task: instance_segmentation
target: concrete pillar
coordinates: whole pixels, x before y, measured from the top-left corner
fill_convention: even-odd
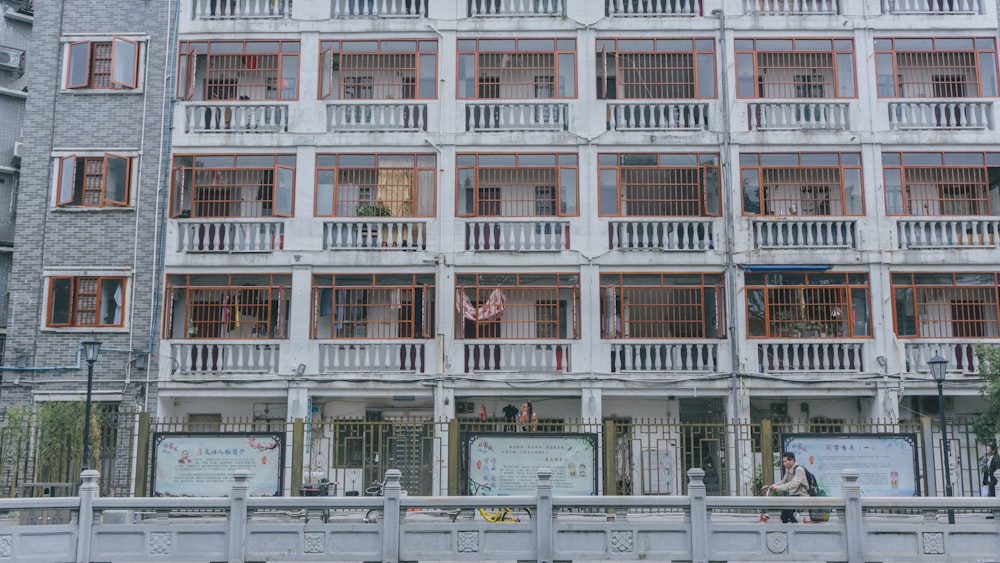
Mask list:
[[[536,521],[536,562],[541,563],[553,563],[553,525],[552,484],[551,480],[552,472],[551,468],[540,468],[537,473],[538,478],[535,523]]]
[[[845,500],[845,509],[844,514],[847,536],[848,563],[864,563],[864,543],[865,535],[861,502],[861,490],[858,480],[859,474],[856,470],[846,469],[841,472],[842,480],[842,493]]]
[[[245,559],[245,551],[247,527],[247,500],[250,474],[250,470],[236,470],[233,475],[234,479],[234,484],[232,488],[228,539],[229,549],[228,562],[233,563],[243,563]]]
[[[401,472],[396,469],[390,469],[386,472],[383,491],[382,547],[382,562],[387,563],[398,563],[399,557],[400,522]]]
[[[692,563],[708,563],[708,547],[709,543],[708,532],[708,517],[706,501],[707,492],[703,480],[705,473],[702,468],[691,468],[687,473],[689,481],[688,488],[690,503],[690,507],[692,554]]]
[[[600,422],[602,418],[602,389],[595,387],[586,387],[582,389],[581,398],[581,419],[587,421]]]
[[[100,473],[95,470],[86,470],[81,473],[82,482],[79,493],[80,504],[78,518],[77,561],[84,562],[90,561],[93,518],[93,501],[99,494],[98,480]]]

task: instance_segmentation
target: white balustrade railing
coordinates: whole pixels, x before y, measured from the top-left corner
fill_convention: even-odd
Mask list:
[[[857,238],[856,221],[852,219],[817,219],[757,218],[752,221],[755,248],[788,248],[821,247],[857,248]]]
[[[399,372],[426,373],[425,354],[425,343],[413,340],[405,342],[385,342],[363,341],[320,343],[319,348],[319,373],[356,372]]]
[[[570,246],[570,226],[568,221],[551,220],[504,221],[488,220],[467,221],[465,225],[465,249],[473,251],[555,251],[568,250]]]
[[[609,16],[693,16],[698,15],[700,9],[698,0],[606,0],[606,11]]]
[[[241,102],[230,103],[224,102],[185,103],[185,133],[259,133],[288,132],[288,105]]]
[[[983,129],[992,131],[996,128],[993,113],[993,101],[977,101],[973,102],[963,101],[906,101],[888,103],[889,125],[890,130],[911,129]]]
[[[928,218],[898,219],[897,224],[898,249],[915,248],[950,248],[954,247],[973,248],[996,248],[1000,240],[1000,218],[956,218],[946,219],[927,217]]]
[[[423,103],[404,103],[400,102],[372,103],[341,102],[327,104],[327,124],[329,132],[354,131],[376,132],[389,131],[427,131],[427,105]]]
[[[405,251],[422,250],[426,248],[427,240],[427,221],[410,219],[375,219],[371,220],[349,219],[341,219],[334,221],[324,221],[323,250],[388,250]]]
[[[473,343],[463,342],[463,367],[465,373],[497,371],[528,373],[534,374],[543,373],[570,372],[571,344],[534,341],[530,343],[518,343],[477,341]]]
[[[996,347],[1000,346],[1000,341],[995,340],[991,342],[987,341],[971,342],[964,340],[948,340],[937,338],[930,342],[913,341],[908,339],[904,343],[904,352],[906,364],[905,369],[908,373],[930,373],[928,361],[936,356],[940,356],[948,360],[948,370],[961,372],[968,375],[979,373],[979,358],[976,353],[976,346],[983,345]]]
[[[849,118],[849,107],[848,103],[830,102],[756,102],[748,104],[748,118],[750,130],[791,130],[795,129],[818,130],[846,130],[850,129]]]
[[[293,0],[194,0],[194,6],[193,19],[249,19],[272,18],[290,18]]]
[[[744,13],[754,15],[820,14],[839,14],[839,0],[743,0]]]
[[[468,17],[484,17],[541,16],[564,15],[566,0],[468,0]]]
[[[984,13],[984,0],[882,0],[882,12],[886,14],[980,14]]]
[[[331,0],[331,18],[401,17],[422,18],[427,16],[427,8],[430,0]]]
[[[660,220],[637,219],[633,220],[614,220],[609,223],[609,250],[642,250],[703,251],[715,249],[713,219],[690,219],[676,218],[678,219]]]
[[[612,131],[637,130],[709,130],[709,103],[659,102],[631,102],[625,103],[617,102],[608,104],[607,119],[607,129]]]
[[[465,111],[465,128],[466,132],[477,131],[506,131],[567,130],[569,105],[565,103],[549,102],[482,103],[467,103]]]
[[[857,343],[823,339],[821,340],[774,341],[758,343],[758,359],[761,373],[788,372],[864,372],[863,359],[863,343]]]
[[[238,221],[218,219],[214,220],[186,220],[178,221],[177,238],[177,251],[188,253],[199,253],[203,252],[226,253],[270,252],[284,248],[284,223],[276,221],[252,220],[244,220]]]
[[[280,345],[277,341],[262,340],[251,343],[236,343],[229,341],[195,340],[197,341],[176,341],[171,344],[171,355],[176,373],[200,373],[204,372],[227,373],[278,373]]]
[[[701,342],[688,340],[673,342],[661,342],[606,340],[601,342],[605,358],[610,354],[611,372],[715,372],[719,370],[719,346],[718,341]]]

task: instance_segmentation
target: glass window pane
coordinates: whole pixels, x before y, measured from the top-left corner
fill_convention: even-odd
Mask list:
[[[863,212],[863,203],[861,185],[861,171],[858,169],[844,169],[844,187],[846,202],[846,214],[851,215],[861,215]]]
[[[753,55],[749,53],[744,53],[736,55],[737,71],[737,93],[738,97],[750,98],[755,96],[754,79],[754,64]]]
[[[420,84],[418,97],[424,99],[434,99],[437,97],[436,90],[436,62],[437,56],[433,54],[420,56]]]
[[[54,325],[65,325],[70,323],[70,312],[72,300],[72,280],[69,278],[60,278],[58,279],[53,279],[51,283],[52,288],[51,297],[49,324]]]
[[[318,216],[329,216],[333,215],[333,180],[334,174],[332,170],[320,170],[317,175],[315,214]]]
[[[853,55],[849,54],[838,54],[836,58],[837,63],[838,95],[839,98],[851,98],[855,96],[855,81],[854,72]]]
[[[462,99],[475,98],[475,65],[474,56],[470,54],[464,54],[459,56],[459,74],[458,78],[459,88],[458,97]]]
[[[576,98],[576,76],[575,71],[576,67],[574,54],[561,54],[559,57],[559,96],[566,98]]]
[[[744,170],[742,174],[743,204],[744,210],[744,214],[755,215],[760,213],[760,191],[757,170]]]
[[[577,212],[577,173],[575,169],[566,168],[562,168],[560,175],[561,184],[560,187],[560,215],[575,215]]]
[[[292,199],[293,190],[294,170],[287,168],[277,168],[277,188],[275,191],[275,214],[281,216],[291,216],[292,212]]]
[[[886,213],[889,215],[899,215],[903,213],[902,183],[901,178],[901,173],[899,169],[886,169],[884,173],[886,205]]]
[[[600,215],[618,215],[618,200],[617,171],[614,169],[602,169],[600,172]]]
[[[877,90],[879,97],[895,97],[895,79],[892,54],[887,53],[876,54]]]
[[[698,54],[698,76],[697,97],[702,98],[714,98],[716,94],[715,84],[716,78],[714,58],[714,54]]]
[[[127,204],[128,169],[128,160],[122,157],[108,156],[106,160],[105,197],[108,201],[125,205]]]
[[[89,65],[89,43],[78,43],[70,45],[69,52],[69,74],[67,82],[67,87],[82,87],[88,85]]]
[[[994,97],[998,95],[997,70],[996,53],[980,53],[979,57],[980,67],[980,81],[982,89],[982,97]]]
[[[112,83],[118,85],[133,88],[137,87],[137,43],[116,39],[113,41],[112,62]]]

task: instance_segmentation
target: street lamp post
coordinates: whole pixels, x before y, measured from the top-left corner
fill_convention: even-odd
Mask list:
[[[941,429],[943,445],[943,462],[945,473],[945,493],[947,497],[953,496],[952,483],[950,473],[950,463],[949,446],[945,414],[945,405],[943,395],[943,384],[946,377],[946,373],[949,361],[939,355],[936,355],[927,362],[932,375],[937,384],[939,408],[941,423]],[[948,509],[948,520],[949,524],[955,524],[955,519],[954,510]]]
[[[83,442],[83,452],[82,469],[85,471],[89,469],[90,445],[91,412],[92,402],[92,390],[93,372],[94,364],[98,357],[102,343],[93,339],[81,341],[80,345],[83,350],[85,360],[87,361],[88,368],[84,431]]]

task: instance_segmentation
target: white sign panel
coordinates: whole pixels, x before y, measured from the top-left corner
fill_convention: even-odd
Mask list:
[[[154,474],[152,491],[154,496],[199,496],[222,497],[229,496],[234,482],[233,472],[240,469],[250,470],[249,496],[280,496],[282,491],[283,439],[282,434],[210,434],[188,433],[184,434],[160,433],[155,435]]]
[[[471,436],[468,442],[468,458],[469,494],[484,496],[536,495],[537,470],[544,467],[552,470],[553,495],[596,495],[597,436],[593,434],[559,434],[506,433],[502,434],[479,434]]]
[[[797,463],[807,468],[816,476],[819,486],[830,496],[841,496],[841,473],[845,468],[858,471],[862,496],[914,496],[918,495],[916,437],[908,434],[859,435],[837,434],[797,434],[784,436],[784,450],[795,453]]]

